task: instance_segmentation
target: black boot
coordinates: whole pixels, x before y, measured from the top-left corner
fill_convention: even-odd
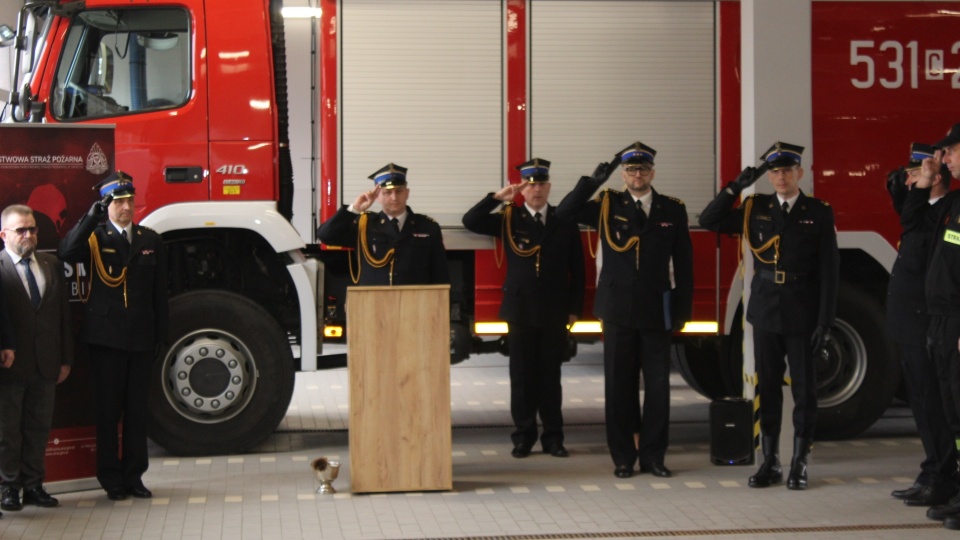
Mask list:
[[[780,440],[776,437],[763,436],[761,439],[761,447],[764,458],[764,461],[755,475],[749,477],[748,486],[755,488],[762,488],[781,483],[783,479],[783,472],[779,459],[778,444]]]
[[[812,442],[810,439],[796,437],[794,440],[794,451],[791,467],[787,482],[787,488],[791,490],[802,490],[806,489],[808,484],[807,465],[807,460],[810,450]]]

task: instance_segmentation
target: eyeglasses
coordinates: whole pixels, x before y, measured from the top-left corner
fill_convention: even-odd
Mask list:
[[[628,175],[633,176],[646,176],[652,173],[653,167],[646,165],[642,165],[638,166],[628,166],[623,169]]]
[[[35,226],[31,227],[23,227],[12,229],[5,229],[7,230],[16,232],[20,236],[24,236],[28,233],[35,235],[37,234],[38,228]]]

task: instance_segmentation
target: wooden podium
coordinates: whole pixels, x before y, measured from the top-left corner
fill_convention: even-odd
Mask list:
[[[349,384],[349,439],[351,486],[353,492],[378,492],[452,490],[452,463],[450,397],[449,285],[426,285],[422,286],[377,286],[348,288],[346,304]]]

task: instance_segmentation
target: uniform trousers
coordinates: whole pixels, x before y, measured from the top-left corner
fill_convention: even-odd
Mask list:
[[[817,407],[815,367],[812,357],[811,338],[809,334],[793,334],[789,335],[761,330],[754,327],[754,345],[757,363],[760,401],[759,405],[760,427],[763,435],[776,438],[780,437],[783,402],[783,383],[787,362],[790,368],[791,390],[794,401],[793,415],[794,437],[808,439],[814,438]]]
[[[926,457],[921,464],[921,472],[917,479],[917,483],[927,486],[954,485],[957,455],[953,435],[947,424],[936,368],[931,354],[925,346],[899,344],[900,361],[908,400],[914,417]]]
[[[96,398],[97,479],[105,490],[120,488],[127,489],[142,485],[141,478],[148,467],[147,431],[149,419],[148,410],[148,391],[153,353],[144,351],[133,352],[92,345],[90,349],[96,386]],[[122,438],[118,432],[118,424],[122,421]]]
[[[667,331],[639,329],[603,322],[605,380],[605,409],[607,442],[614,465],[632,467],[638,458],[641,465],[663,464],[668,442],[670,393],[669,374],[670,369],[669,348],[671,334]],[[641,413],[639,392],[641,372],[643,377],[644,391],[643,409]],[[639,427],[639,449],[633,438]]]
[[[511,395],[511,414],[516,429],[511,436],[514,445],[522,444],[532,446],[537,440],[537,413],[544,427],[540,439],[544,449],[563,442],[562,392],[561,381],[561,365],[567,354],[567,331],[565,325],[546,328],[510,323],[508,340]]]
[[[960,351],[958,351],[958,339],[960,339],[960,317],[933,315],[930,322],[928,338],[937,372],[937,377],[939,381],[947,423],[955,439],[960,437]]]
[[[44,460],[54,409],[56,381],[32,377],[21,381],[0,383],[0,479],[3,485],[18,489],[33,489],[41,486],[45,476]]]

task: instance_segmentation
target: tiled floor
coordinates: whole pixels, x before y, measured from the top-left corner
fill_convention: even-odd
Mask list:
[[[781,486],[761,490],[747,488],[746,480],[755,467],[717,467],[709,464],[708,403],[674,377],[671,444],[666,463],[676,474],[667,480],[641,475],[625,480],[615,478],[604,440],[601,347],[590,346],[564,368],[566,443],[572,457],[563,460],[538,453],[520,461],[511,457],[506,359],[496,355],[473,358],[452,369],[453,460],[454,490],[445,492],[362,495],[351,493],[347,425],[347,372],[343,370],[299,374],[293,404],[277,432],[249,455],[200,458],[171,457],[155,447],[145,482],[154,492],[154,499],[111,502],[99,490],[59,494],[61,507],[50,511],[29,507],[20,512],[5,512],[0,524],[0,538],[212,538],[235,539],[278,538],[446,538],[575,539],[598,538],[942,538],[950,532],[924,517],[924,509],[910,508],[888,496],[890,491],[911,483],[922,452],[906,407],[894,408],[864,436],[852,441],[816,444],[811,464],[811,488],[804,492],[791,492]],[[318,484],[308,464],[319,455],[340,459],[343,464],[332,496],[315,494]]]

